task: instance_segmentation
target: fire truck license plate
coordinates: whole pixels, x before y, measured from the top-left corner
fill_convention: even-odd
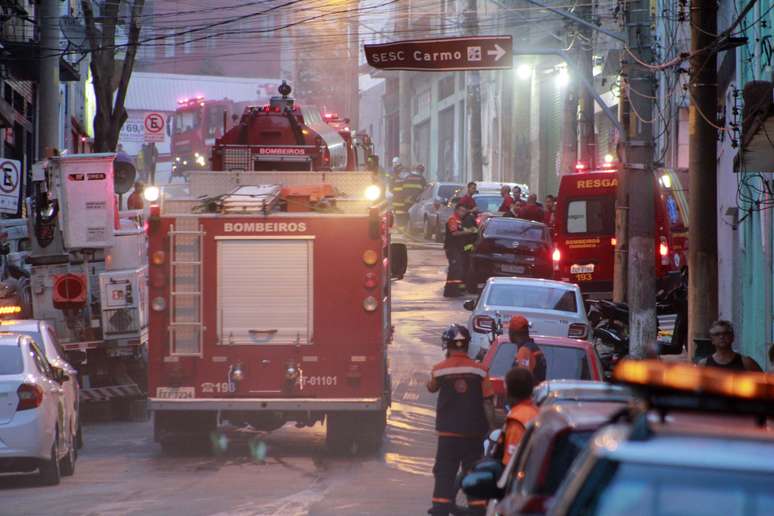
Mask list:
[[[594,264],[581,265],[573,264],[570,269],[571,274],[584,274],[593,273],[595,268]]]
[[[192,399],[195,395],[195,387],[157,387],[156,397],[163,399]]]

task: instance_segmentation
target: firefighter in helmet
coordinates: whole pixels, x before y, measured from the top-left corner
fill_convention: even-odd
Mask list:
[[[424,171],[424,166],[420,164],[415,169],[401,173],[396,179],[394,190],[394,200],[393,204],[398,225],[405,226],[408,221],[408,210],[414,204],[421,194],[427,183],[423,175]]]
[[[446,224],[445,231],[444,248],[449,264],[446,282],[443,293],[444,297],[456,297],[464,295],[468,261],[465,247],[469,245],[471,236],[475,236],[477,228],[466,223],[468,211],[465,206],[458,204]]]
[[[520,315],[515,315],[511,317],[509,325],[509,341],[517,345],[517,350],[513,365],[527,369],[532,373],[535,385],[545,381],[546,377],[547,363],[546,358],[542,351],[529,334],[529,323],[527,319]]]
[[[431,508],[429,514],[449,516],[455,496],[455,480],[460,467],[467,471],[482,455],[482,439],[494,425],[493,389],[489,380],[487,367],[468,357],[467,352],[471,337],[466,327],[458,324],[451,324],[442,335],[442,344],[446,351],[446,358],[434,366],[427,387],[431,393],[438,392],[436,415],[436,427],[438,442],[435,463],[433,470],[435,481]],[[469,500],[470,514],[483,514],[486,507],[486,500]]]

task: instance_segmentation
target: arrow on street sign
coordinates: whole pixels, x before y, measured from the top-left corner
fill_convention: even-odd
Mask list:
[[[494,56],[494,61],[496,62],[498,61],[507,53],[506,50],[496,43],[495,42],[494,48],[495,46],[494,50],[488,50],[488,55],[493,56]]]
[[[450,70],[454,71],[512,69],[512,36],[476,36],[418,40],[413,40],[371,45],[365,45],[364,49],[368,63],[375,68],[390,70],[408,70],[421,71]]]

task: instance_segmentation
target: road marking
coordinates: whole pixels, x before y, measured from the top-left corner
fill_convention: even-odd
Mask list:
[[[406,401],[417,401],[419,398],[419,394],[415,392],[407,392],[403,395],[402,399]]]

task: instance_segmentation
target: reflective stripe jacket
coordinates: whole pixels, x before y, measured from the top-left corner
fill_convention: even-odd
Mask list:
[[[442,435],[465,436],[484,436],[489,428],[484,409],[484,400],[493,396],[494,392],[488,377],[488,370],[484,366],[468,357],[465,352],[452,352],[448,358],[434,366],[428,387],[431,392],[439,391],[436,414],[436,430]]]

